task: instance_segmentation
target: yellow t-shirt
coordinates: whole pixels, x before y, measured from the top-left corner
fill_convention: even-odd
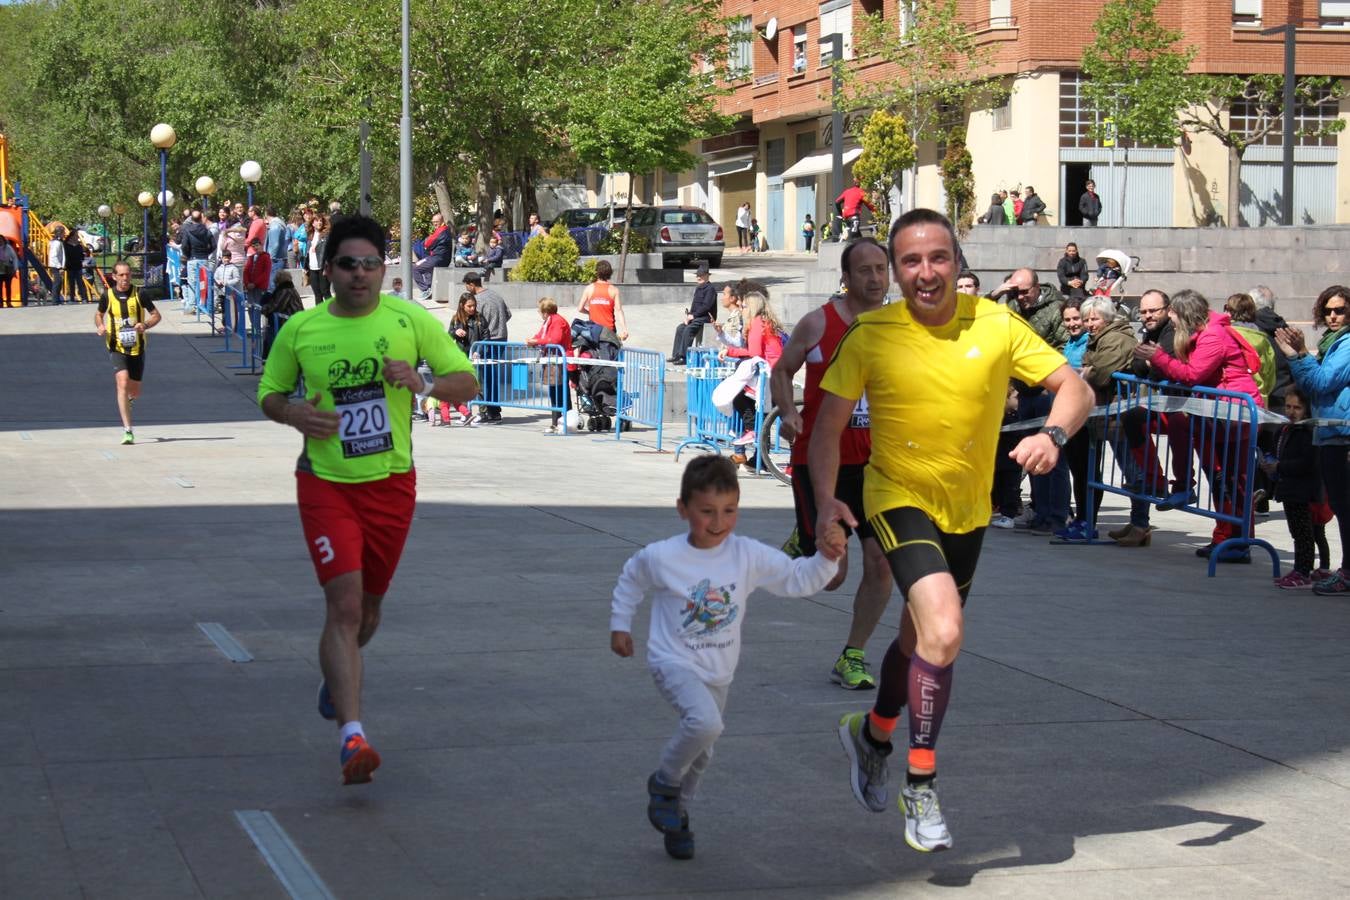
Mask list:
[[[959,294],[955,316],[943,327],[927,327],[914,321],[904,301],[861,314],[842,338],[821,384],[822,389],[853,401],[867,395],[871,419],[872,453],[865,473],[864,504],[867,517],[898,507],[913,506],[927,513],[942,532],[963,534],[988,524],[997,441],[1010,377],[1037,384],[1067,362],[1019,317],[995,302]]]

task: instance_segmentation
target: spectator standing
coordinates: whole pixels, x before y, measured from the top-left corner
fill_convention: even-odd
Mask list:
[[[1304,423],[1310,407],[1307,396],[1300,387],[1292,386],[1286,394],[1286,414],[1290,422],[1282,427],[1277,440],[1275,454],[1262,464],[1262,469],[1275,483],[1275,497],[1283,506],[1288,528],[1294,543],[1294,561],[1292,569],[1282,577],[1274,579],[1280,589],[1311,589],[1318,582],[1330,578],[1330,552],[1324,527],[1330,518],[1324,499],[1322,481],[1318,468],[1318,452],[1313,443],[1313,429]],[[1320,558],[1321,568],[1314,571],[1314,550]]]
[[[478,313],[476,296],[470,291],[464,291],[459,298],[456,311],[449,324],[449,333],[466,357],[473,359],[470,355],[473,344],[478,341],[486,339],[487,327],[482,317]],[[479,415],[472,412],[467,404],[460,404],[457,408],[460,423],[466,426],[476,427],[480,419]]]
[[[261,246],[265,247],[268,227],[268,220],[261,206],[256,204],[248,208],[249,217],[245,245],[250,246],[255,239]]]
[[[1341,420],[1350,419],[1350,340],[1346,340],[1350,308],[1350,288],[1337,284],[1323,291],[1314,305],[1314,326],[1326,328],[1326,333],[1319,341],[1317,358],[1307,352],[1303,332],[1294,328],[1280,329],[1276,339],[1289,359],[1294,380],[1308,395],[1314,417]],[[1318,451],[1318,460],[1329,503],[1336,519],[1342,547],[1341,568],[1313,586],[1315,594],[1342,595],[1350,591],[1350,427],[1342,425],[1319,425],[1312,440]]]
[[[1249,294],[1231,294],[1225,302],[1224,311],[1230,316],[1233,326],[1256,351],[1260,360],[1260,369],[1252,373],[1267,405],[1276,381],[1276,364],[1274,347],[1255,322],[1256,312],[1255,302]]]
[[[261,324],[259,320],[261,313],[256,307],[261,307],[264,302],[264,296],[270,290],[271,278],[271,257],[266,251],[262,240],[254,239],[248,246],[248,254],[244,265],[243,286],[248,304],[249,316],[255,327]]]
[[[1076,369],[1081,369],[1083,365],[1083,356],[1087,348],[1091,336],[1085,327],[1082,313],[1079,307],[1074,305],[1064,305],[1062,312],[1062,317],[1065,329],[1069,336],[1062,350],[1069,364]]]
[[[1084,225],[1095,227],[1102,212],[1102,204],[1100,198],[1096,192],[1094,180],[1089,179],[1086,183],[1084,192],[1080,197],[1078,208],[1083,220]]]
[[[89,302],[90,298],[84,280],[84,262],[86,255],[86,249],[80,238],[78,231],[67,232],[65,257],[66,271],[69,296],[72,301]]]
[[[529,214],[527,229],[527,234],[526,241],[532,240],[537,237],[541,237],[547,235],[547,230],[542,224],[539,216],[537,212],[533,212]]]
[[[64,301],[64,282],[66,267],[65,228],[59,225],[52,232],[52,236],[48,243],[47,258],[47,266],[52,285],[52,303],[60,306]]]
[[[1018,214],[1020,211],[1021,202],[1018,190],[1015,189],[1008,192],[1004,198],[1003,204],[1006,222],[1009,225],[1016,225],[1018,220]]]
[[[1135,407],[1125,411],[1122,416],[1122,427],[1129,451],[1139,475],[1135,493],[1149,494],[1162,491],[1165,477],[1161,470],[1153,434],[1167,433],[1169,418],[1185,414],[1151,412]],[[1142,327],[1140,343],[1152,343],[1171,352],[1174,347],[1175,328],[1170,317],[1170,297],[1163,291],[1147,290],[1141,295],[1138,308]],[[1131,498],[1130,503],[1130,517],[1126,525],[1108,532],[1108,536],[1123,546],[1147,545],[1152,528],[1150,524],[1151,505],[1147,500]],[[1191,449],[1187,443],[1172,446],[1172,466],[1174,474],[1174,490],[1180,490],[1185,486]],[[1131,364],[1131,373],[1138,378],[1161,381],[1166,377],[1148,362],[1135,356]],[[1183,427],[1172,430],[1179,434],[1186,433]]]
[[[680,365],[686,365],[688,351],[696,336],[700,336],[706,324],[715,322],[717,301],[715,289],[710,282],[710,271],[707,261],[701,261],[696,271],[696,285],[693,299],[690,306],[685,313],[684,322],[677,326],[669,362]],[[597,263],[597,274],[600,267]]]
[[[1138,343],[1128,318],[1122,316],[1108,298],[1090,298],[1083,302],[1081,309],[1083,325],[1090,338],[1082,358],[1081,375],[1094,390],[1096,404],[1109,404],[1115,393],[1112,376],[1117,372],[1130,372],[1133,360],[1133,349]],[[1066,447],[1073,484],[1076,518],[1059,537],[1071,541],[1085,541],[1096,537],[1095,519],[1101,505],[1101,490],[1095,491],[1091,519],[1088,514],[1088,482],[1090,474],[1100,477],[1102,429],[1089,424],[1071,438]],[[1134,470],[1122,436],[1112,435],[1113,449],[1129,481],[1133,479]],[[1097,472],[1089,473],[1089,457],[1093,442],[1098,443]],[[1148,544],[1147,535],[1142,543]]]
[[[1147,360],[1167,378],[1188,386],[1204,386],[1245,394],[1263,409],[1264,401],[1252,373],[1260,367],[1256,352],[1232,330],[1229,315],[1209,310],[1208,301],[1196,291],[1184,290],[1172,298],[1171,313],[1176,330],[1174,354],[1150,344],[1141,344],[1133,350],[1136,358]],[[1225,421],[1221,426],[1216,419],[1214,427],[1196,428],[1196,453],[1212,484],[1223,485],[1222,498],[1216,498],[1216,504],[1226,515],[1242,508],[1252,487],[1238,474],[1225,469],[1244,457],[1248,424]],[[1174,415],[1168,419],[1168,430],[1174,454],[1189,441],[1189,423]],[[1197,555],[1207,559],[1219,544],[1233,535],[1233,525],[1225,521],[1216,521],[1210,544],[1197,550]],[[1223,551],[1218,561],[1250,563],[1250,550],[1245,547]],[[1182,485],[1182,496],[1169,498],[1169,505],[1181,505],[1192,500],[1190,482]]]
[[[0,307],[9,307],[13,300],[11,283],[18,269],[19,264],[17,255],[8,238],[0,237]]]
[[[181,242],[188,286],[188,291],[183,298],[183,310],[190,314],[205,310],[207,300],[202,291],[201,274],[208,269],[215,246],[200,210],[193,209],[189,219],[180,231]]]
[[[596,278],[583,292],[578,305],[578,313],[586,315],[590,321],[615,332],[621,341],[628,340],[628,332],[624,313],[618,289],[610,283],[613,273],[612,265],[606,260],[601,259],[596,264]],[[707,272],[706,263],[700,263],[700,270]]]
[[[283,270],[275,275],[271,296],[263,305],[262,309],[264,333],[262,355],[265,360],[278,333],[289,317],[301,312],[304,308],[300,296],[293,283],[291,275]]]
[[[481,275],[477,272],[465,273],[463,280],[466,290],[474,294],[479,314],[484,320],[486,331],[483,341],[508,341],[508,324],[512,314],[503,298],[493,290],[484,287]],[[499,365],[481,366],[479,381],[481,385],[485,404],[492,404],[500,394],[507,367]],[[499,423],[502,419],[500,406],[484,404],[481,421],[489,423]]]
[[[1000,192],[994,192],[991,196],[990,204],[989,208],[980,220],[983,224],[998,225],[1006,225],[1008,224],[1004,207],[1004,195]]]
[[[1268,401],[1268,408],[1273,412],[1282,413],[1284,394],[1293,382],[1288,360],[1275,338],[1277,330],[1287,327],[1287,322],[1274,310],[1276,299],[1271,287],[1259,284],[1248,291],[1255,304],[1256,310],[1254,324],[1264,333],[1274,349],[1275,357],[1275,377]]]
[[[760,252],[763,248],[761,244],[761,232],[759,224],[756,218],[752,218],[750,228],[750,240],[752,252]]]
[[[543,297],[537,302],[542,323],[535,335],[525,341],[529,347],[561,346],[564,358],[572,356],[571,330],[567,322],[558,312],[557,303],[550,297]],[[551,406],[556,407],[551,414],[551,423],[544,433],[557,433],[559,420],[568,405],[567,383],[573,379],[580,368],[575,364],[563,364],[550,359],[540,364],[543,381],[548,387]]]
[[[328,240],[329,222],[325,215],[316,213],[312,220],[308,243],[308,259],[307,263],[308,281],[313,293],[315,305],[326,301],[330,295],[329,282],[324,272],[323,261]]]
[[[300,220],[293,233],[293,245],[296,262],[295,267],[308,271],[308,252],[312,221],[314,217],[313,212],[306,207],[300,214]]]
[[[1019,225],[1037,225],[1038,217],[1044,213],[1046,209],[1045,203],[1036,193],[1034,187],[1028,185],[1025,189],[1025,194],[1021,207],[1017,213]]]
[[[1058,263],[1056,268],[1060,292],[1067,300],[1080,300],[1086,297],[1087,267],[1086,261],[1080,255],[1078,245],[1074,242],[1068,242],[1065,247],[1064,255]]]
[[[269,289],[275,287],[277,275],[285,269],[287,261],[287,223],[279,215],[276,206],[268,206],[267,211],[267,226],[264,242],[264,247],[271,259],[271,282]]]
[[[735,219],[738,239],[738,248],[743,253],[748,252],[750,247],[749,241],[751,220],[750,204],[746,202],[738,206]]]
[[[802,224],[802,234],[805,252],[811,252],[814,246],[815,230],[815,226],[811,214],[807,213]]]

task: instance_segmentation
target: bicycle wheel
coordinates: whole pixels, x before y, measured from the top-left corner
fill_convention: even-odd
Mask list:
[[[756,445],[765,470],[785,484],[791,484],[791,466],[790,459],[792,443],[782,439],[778,431],[779,414],[777,409],[773,408],[765,414]]]

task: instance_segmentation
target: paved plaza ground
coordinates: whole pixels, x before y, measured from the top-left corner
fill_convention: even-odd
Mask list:
[[[906,848],[898,811],[870,815],[853,800],[834,726],[842,713],[870,704],[826,679],[846,633],[856,569],[844,589],[803,601],[754,596],[723,737],[693,815],[698,858],[676,863],[646,821],[644,783],[674,722],[640,659],[620,660],[608,651],[609,594],[624,560],[643,544],[681,530],[673,505],[680,470],[670,454],[588,435],[545,437],[539,419],[508,411],[503,427],[416,429],[420,504],[380,632],[368,649],[365,725],[385,761],[372,786],[340,787],[335,729],[313,710],[322,605],[292,505],[297,434],[263,419],[252,400],[257,378],[235,374],[204,328],[171,309],[153,335],[133,447],[121,447],[110,370],[87,305],[0,311],[0,372],[9,388],[0,411],[0,741],[0,898],[369,898],[734,897],[782,898],[983,897],[1326,897],[1350,894],[1350,601],[1274,589],[1263,558],[1208,578],[1192,551],[1209,533],[1202,519],[1164,512],[1152,548],[1060,547],[1011,531],[987,534],[940,752],[942,800],[957,846],[933,857]],[[740,532],[778,544],[792,527],[790,491],[770,479],[745,479]],[[313,872],[285,889],[235,814],[268,812]],[[665,350],[676,309],[644,310],[634,343]],[[253,658],[232,663],[198,626],[220,623]],[[1257,529],[1289,558],[1290,540],[1277,508]],[[899,619],[897,599],[867,650],[878,663]],[[1102,529],[1124,522],[1122,503],[1107,500]]]

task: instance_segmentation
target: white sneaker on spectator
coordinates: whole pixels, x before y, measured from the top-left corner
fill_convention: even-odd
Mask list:
[[[989,525],[994,528],[1005,529],[1012,529],[1015,527],[1014,520],[1010,517],[1004,515],[996,514],[991,517]]]

